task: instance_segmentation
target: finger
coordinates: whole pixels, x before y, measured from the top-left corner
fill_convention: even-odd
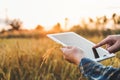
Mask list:
[[[109,38],[106,38],[100,42],[93,47],[93,48],[97,48],[108,43],[110,41]]]
[[[107,49],[112,45],[107,44],[106,45],[106,49]]]
[[[108,48],[107,49],[110,53],[114,53],[118,51],[119,50],[120,50],[119,42],[116,42],[115,44]]]
[[[68,46],[65,48],[71,49],[72,47],[73,46]]]
[[[63,53],[64,53],[65,49],[66,48],[60,48]]]
[[[71,53],[71,50],[67,48],[60,48],[64,54],[64,55],[69,53],[70,51]]]
[[[70,63],[75,64],[73,60],[72,62],[72,60],[65,57],[64,59],[66,60]]]

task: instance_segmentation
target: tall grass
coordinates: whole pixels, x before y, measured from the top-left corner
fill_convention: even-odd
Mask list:
[[[74,65],[69,63],[63,58],[62,53],[60,49],[61,45],[56,43],[49,39],[45,37],[46,38],[34,39],[16,39],[0,39],[0,80],[85,80],[81,73],[79,71],[78,66]],[[116,67],[119,67],[119,59],[115,58],[110,60],[106,60],[102,62],[103,64],[108,65],[112,65]],[[98,43],[96,42],[102,39],[102,36],[99,40],[98,37],[93,37],[95,38],[87,38],[90,40],[96,43]],[[116,62],[113,62],[114,60]],[[112,62],[110,61],[112,60]]]

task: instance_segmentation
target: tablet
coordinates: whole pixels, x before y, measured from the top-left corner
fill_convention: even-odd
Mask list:
[[[95,61],[100,61],[110,58],[114,57],[116,55],[113,53],[109,53],[108,51],[101,47],[95,49],[91,48],[96,44],[92,42],[79,35],[74,32],[64,32],[62,33],[48,34],[47,36],[51,39],[58,43],[62,44],[64,46],[75,46],[81,49],[85,52],[85,56],[89,58],[94,60]]]

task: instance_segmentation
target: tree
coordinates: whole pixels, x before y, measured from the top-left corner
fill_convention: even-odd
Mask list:
[[[34,29],[42,31],[44,30],[44,27],[40,25],[36,25],[38,26]]]
[[[61,32],[62,30],[60,23],[57,23],[52,29],[53,32]]]
[[[0,33],[5,33],[7,31],[4,29],[2,29]]]
[[[21,19],[14,19],[14,21],[13,19],[9,25],[12,27],[12,30],[20,30],[20,29],[22,26],[22,21],[19,20]]]

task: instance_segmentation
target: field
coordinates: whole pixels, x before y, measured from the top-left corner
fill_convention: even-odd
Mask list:
[[[0,80],[86,80],[82,75],[79,70],[78,66],[74,65],[69,63],[63,58],[62,53],[60,49],[61,45],[54,42],[46,37],[42,37],[44,38],[36,39],[32,38],[28,39],[20,38],[2,39],[0,39]],[[115,67],[119,67],[119,56],[118,54],[118,58],[114,58],[100,62],[103,63],[105,65],[111,65]],[[103,37],[86,37],[90,40],[96,43],[103,39]]]

